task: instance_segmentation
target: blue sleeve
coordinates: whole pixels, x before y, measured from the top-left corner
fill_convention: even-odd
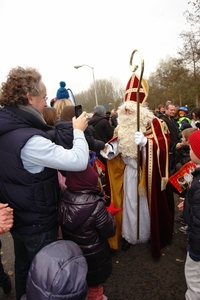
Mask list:
[[[24,166],[29,172],[34,173],[40,172],[46,167],[62,170],[75,171],[81,171],[86,169],[88,162],[89,158],[89,154],[88,145],[85,139],[83,132],[75,128],[74,133],[73,148],[68,150],[63,148],[62,146],[57,145],[49,140],[41,136],[36,135],[29,139],[21,151],[21,158]]]

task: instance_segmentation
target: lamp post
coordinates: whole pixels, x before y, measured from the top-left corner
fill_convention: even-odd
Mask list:
[[[82,64],[84,65],[77,65],[73,67],[76,69],[80,68],[84,66],[88,67],[92,69],[93,80],[94,86],[95,97],[96,107],[98,105],[97,94],[96,89],[96,85],[94,73],[94,67],[90,66],[86,64]]]

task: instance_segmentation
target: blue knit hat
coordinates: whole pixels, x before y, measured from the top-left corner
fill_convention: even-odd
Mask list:
[[[67,89],[65,88],[66,84],[64,81],[61,81],[60,83],[60,87],[57,91],[57,92],[56,96],[58,100],[61,99],[67,99],[69,98],[69,94]]]

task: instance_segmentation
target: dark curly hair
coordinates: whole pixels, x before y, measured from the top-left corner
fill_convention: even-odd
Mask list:
[[[10,106],[26,105],[28,104],[27,93],[31,93],[33,96],[37,96],[42,92],[40,84],[41,79],[41,75],[36,69],[32,68],[26,68],[19,67],[11,69],[7,77],[7,81],[2,83],[1,85],[0,94],[0,105],[3,106],[7,105]]]

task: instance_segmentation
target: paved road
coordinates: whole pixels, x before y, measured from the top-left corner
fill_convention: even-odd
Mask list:
[[[187,236],[177,230],[181,226],[178,220],[179,213],[176,208],[174,228],[173,242],[162,250],[162,256],[159,261],[151,259],[149,244],[141,244],[133,246],[127,251],[122,251],[119,249],[117,253],[113,258],[113,273],[104,285],[105,293],[109,300],[183,300],[185,299],[184,295],[186,290],[186,285],[184,275],[184,265],[186,256]],[[14,288],[14,265],[13,244],[11,235],[8,233],[1,237],[3,245],[2,252],[2,259],[6,271],[9,272]],[[0,288],[0,300],[15,300],[15,294],[14,289],[8,297],[4,295]],[[179,203],[177,196],[175,199],[175,206]]]

